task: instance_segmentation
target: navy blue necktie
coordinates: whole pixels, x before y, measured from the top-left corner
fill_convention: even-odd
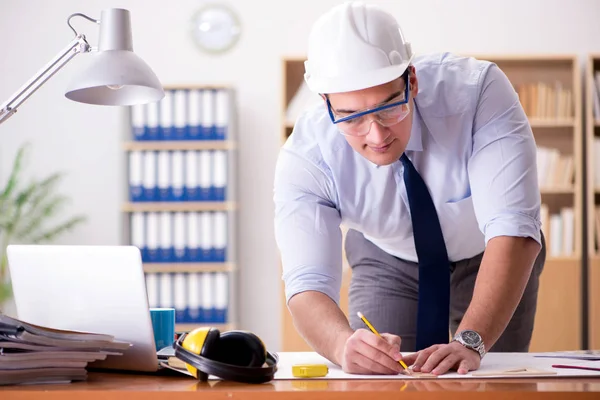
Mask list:
[[[415,246],[418,259],[419,271],[418,307],[417,318],[416,351],[421,350],[435,344],[448,343],[449,335],[450,266],[444,239],[436,210],[427,187],[425,183],[407,156],[403,154],[400,159],[404,167],[404,179],[410,208]]]

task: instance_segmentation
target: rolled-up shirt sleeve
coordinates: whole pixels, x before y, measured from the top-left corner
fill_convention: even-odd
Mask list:
[[[296,152],[288,146],[284,146],[279,155],[275,172],[274,189],[275,217],[275,237],[280,253],[282,265],[282,276],[285,286],[286,303],[296,294],[309,290],[322,292],[338,304],[342,277],[342,239],[340,227],[340,214],[335,204],[335,193],[333,183],[327,172],[327,167]]]
[[[485,243],[496,236],[507,236],[530,237],[541,243],[540,205],[541,201],[538,180],[536,158],[536,145],[530,125],[513,87],[508,79],[498,66],[491,64],[482,80],[473,129],[473,148],[468,167],[471,190],[475,212],[481,230],[485,236]]]

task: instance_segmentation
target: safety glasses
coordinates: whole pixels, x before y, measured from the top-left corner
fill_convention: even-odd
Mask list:
[[[385,127],[393,126],[403,120],[409,114],[410,110],[409,103],[409,84],[408,75],[406,72],[403,76],[405,83],[405,92],[388,102],[377,107],[361,110],[346,116],[336,118],[336,116],[333,111],[328,96],[326,99],[329,114],[332,122],[337,125],[341,133],[350,136],[364,136],[369,133],[372,122],[374,121]]]

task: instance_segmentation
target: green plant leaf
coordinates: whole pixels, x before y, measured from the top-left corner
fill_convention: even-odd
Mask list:
[[[36,182],[32,182],[23,190],[18,193],[14,201],[14,205],[15,207],[13,216],[12,221],[10,221],[6,228],[9,235],[14,231],[19,220],[22,214],[22,210],[24,206],[28,203],[35,192],[37,187]]]
[[[38,243],[50,241],[54,239],[58,236],[72,229],[77,225],[85,221],[87,219],[83,216],[75,216],[64,222],[38,235],[36,235],[31,238],[31,242],[35,244]]]
[[[12,297],[12,287],[10,283],[1,282],[0,285],[0,304],[1,306],[4,302]]]
[[[20,147],[16,155],[15,159],[13,163],[12,170],[7,183],[3,190],[0,194],[0,211],[2,211],[4,202],[8,199],[17,185],[19,176],[21,172],[23,164],[23,159],[28,151],[29,145],[27,144]]]
[[[28,238],[37,230],[42,226],[44,222],[57,214],[57,211],[65,205],[68,199],[63,196],[55,196],[47,200],[40,199],[39,203],[34,205],[24,213],[19,225],[15,227],[13,235],[14,238],[20,240]]]
[[[6,249],[7,245],[16,241],[32,243],[50,242],[87,219],[80,215],[73,216],[59,223],[52,223],[53,218],[58,216],[68,201],[66,197],[56,193],[57,186],[63,176],[63,173],[53,173],[40,180],[33,179],[26,184],[22,183],[21,173],[26,163],[25,159],[29,146],[26,144],[20,148],[16,155],[8,181],[0,195],[0,302],[11,296],[11,286],[6,283],[7,269]]]

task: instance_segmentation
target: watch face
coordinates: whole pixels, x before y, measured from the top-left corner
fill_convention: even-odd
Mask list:
[[[481,342],[481,338],[479,334],[477,332],[468,330],[463,332],[462,331],[461,336],[462,338],[466,344],[472,346],[476,346],[480,344]]]

